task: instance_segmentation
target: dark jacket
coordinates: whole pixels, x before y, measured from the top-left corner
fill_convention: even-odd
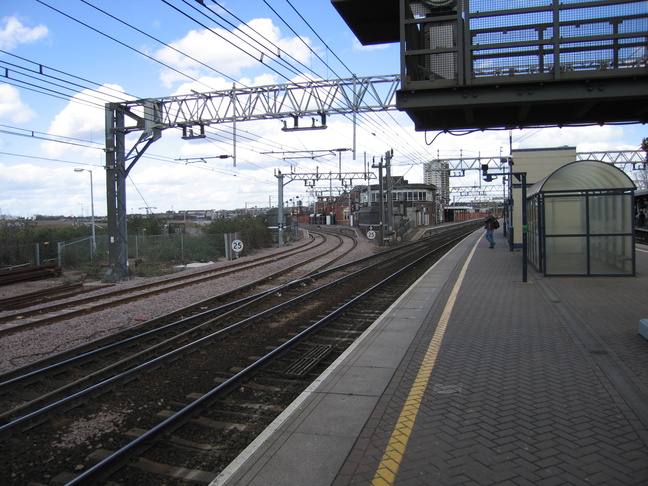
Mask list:
[[[495,224],[496,218],[491,214],[492,215],[488,215],[484,222],[484,228],[488,230],[494,230],[495,228]]]

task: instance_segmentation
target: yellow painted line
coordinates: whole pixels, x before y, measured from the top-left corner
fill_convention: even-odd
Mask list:
[[[451,292],[421,366],[412,386],[373,480],[371,486],[388,486],[393,485],[420,407],[425,392],[440,349],[441,344],[458,294],[469,265],[480,239],[478,239],[472,249]]]

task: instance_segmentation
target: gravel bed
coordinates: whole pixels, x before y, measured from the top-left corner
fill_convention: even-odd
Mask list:
[[[117,288],[126,289],[147,283],[153,283],[172,279],[178,276],[178,274],[189,275],[211,269],[219,269],[246,263],[252,259],[271,255],[307,245],[309,241],[306,237],[296,242],[292,243],[282,249],[274,247],[255,250],[249,255],[232,261],[224,260],[202,264],[193,264],[177,267],[177,272],[156,277],[134,277],[117,283],[116,286],[99,288],[96,293],[90,292],[84,295],[91,296],[104,292],[106,288],[113,291]],[[79,271],[66,271],[63,276],[53,279],[46,279],[31,281],[0,287],[0,299],[11,297],[71,283],[83,282],[89,289],[94,283],[98,285],[102,282],[89,280]],[[15,314],[15,310],[0,311],[0,317]],[[29,309],[37,309],[48,304],[41,304]],[[66,302],[75,299],[71,298],[60,302]]]
[[[88,315],[2,337],[0,341],[0,373],[29,363],[107,335],[114,332],[138,325],[142,322],[170,312],[188,305],[234,289],[242,285],[305,259],[303,253],[280,261],[274,262],[245,272],[223,277],[216,280],[184,289],[141,300]],[[357,247],[351,252],[347,251],[345,255],[336,265],[366,257],[376,252],[377,245],[363,238],[359,238]],[[193,272],[245,263],[246,257],[232,262],[225,261],[194,269],[187,268],[183,272]],[[146,282],[168,279],[168,276],[148,279],[136,278],[118,283],[119,287],[126,288]],[[0,296],[7,296],[7,292],[16,292],[15,295],[36,290],[33,283],[16,286],[12,289],[4,289]],[[252,258],[281,252],[287,249],[269,248],[253,252]],[[290,249],[306,243],[306,239],[290,245]],[[305,265],[301,270],[306,274],[310,266],[314,267],[318,264]],[[335,245],[334,238],[329,238],[327,245]],[[315,251],[320,253],[324,250],[321,245]],[[23,287],[20,291],[16,287]],[[114,286],[107,289],[114,290]]]

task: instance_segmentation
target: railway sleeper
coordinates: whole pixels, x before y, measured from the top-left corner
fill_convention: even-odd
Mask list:
[[[242,408],[247,409],[251,409],[257,411],[261,411],[265,412],[269,414],[274,414],[281,413],[284,409],[283,407],[275,406],[277,405],[258,403],[242,403],[228,399],[224,399],[217,402],[220,406],[227,407],[234,407],[238,410]],[[193,396],[194,394],[189,395]]]
[[[226,421],[242,420],[250,422],[251,421],[270,421],[274,419],[277,414],[275,413],[271,415],[257,412],[252,410],[248,412],[239,412],[220,409],[212,409],[205,413],[211,416],[217,417]]]
[[[270,385],[266,385],[254,382],[246,382],[245,384],[241,385],[240,389],[248,389],[258,391],[276,393],[280,393],[284,391],[280,388],[275,386]]]
[[[207,427],[214,430],[218,430],[227,431],[236,430],[240,432],[245,431],[248,427],[248,425],[237,423],[215,420],[203,417],[196,417],[198,418],[191,419],[189,423],[191,423],[201,427]],[[165,420],[175,415],[176,411],[170,410],[162,410],[156,414],[157,417]]]
[[[189,450],[196,450],[206,452],[212,452],[227,451],[230,447],[227,445],[216,445],[196,442],[180,438],[174,435],[164,440],[164,442],[172,446]],[[126,437],[137,438],[148,432],[148,430],[139,428],[133,428],[125,433]]]
[[[208,484],[214,480],[218,474],[214,472],[175,466],[152,461],[141,457],[127,467],[140,470],[150,474],[154,474],[162,476],[200,484]],[[100,462],[114,453],[108,450],[100,449],[91,454],[90,458],[95,461]]]

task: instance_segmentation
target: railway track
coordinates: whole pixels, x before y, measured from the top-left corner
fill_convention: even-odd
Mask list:
[[[83,287],[83,283],[76,283],[74,284],[65,284],[15,296],[0,299],[0,311],[17,309],[64,298],[77,294],[84,291]]]
[[[95,430],[81,442],[96,450],[58,474],[40,472],[53,484],[83,484],[107,478],[118,484],[181,484],[187,480],[200,483],[211,479],[285,407],[298,393],[375,319],[380,312],[426,267],[423,262],[433,257],[427,243],[407,247],[408,260],[419,254],[405,278],[403,256],[400,251],[387,252],[351,265],[343,265],[305,277],[186,319],[77,354],[15,376],[2,375],[0,386],[5,424],[0,429],[2,440],[17,457],[36,440],[47,440],[61,448],[81,449],[78,444],[69,445],[69,434],[91,417]],[[25,479],[26,472],[10,459],[14,477]],[[98,424],[104,420],[117,429],[108,433]],[[109,453],[104,445],[106,441],[114,446]],[[59,456],[54,445],[53,458]]]
[[[11,269],[11,270],[0,271],[0,286],[5,285],[14,284],[18,282],[22,282],[56,277],[61,275],[62,271],[61,267],[55,264],[50,263],[41,265]]]
[[[10,334],[97,312],[109,308],[184,288],[202,284],[236,273],[246,272],[252,269],[259,269],[265,265],[293,257],[298,254],[314,253],[314,256],[307,256],[299,263],[268,274],[248,284],[245,288],[251,288],[284,275],[314,260],[322,259],[340,248],[344,243],[345,238],[320,232],[312,234],[308,244],[294,249],[289,249],[277,254],[250,259],[241,264],[234,264],[221,268],[196,272],[189,275],[179,275],[159,281],[118,289],[108,292],[103,291],[99,294],[63,302],[58,301],[49,305],[26,310],[0,317],[0,325],[7,324],[9,326],[0,328],[0,337]],[[325,244],[329,237],[338,240],[334,246],[318,253],[316,249]],[[14,297],[12,300],[28,301],[31,295],[34,302],[39,301],[39,293],[30,295]],[[332,265],[340,256],[327,261],[324,265]],[[345,237],[352,242],[349,252],[357,243],[353,238]],[[242,285],[239,291],[245,290]]]

